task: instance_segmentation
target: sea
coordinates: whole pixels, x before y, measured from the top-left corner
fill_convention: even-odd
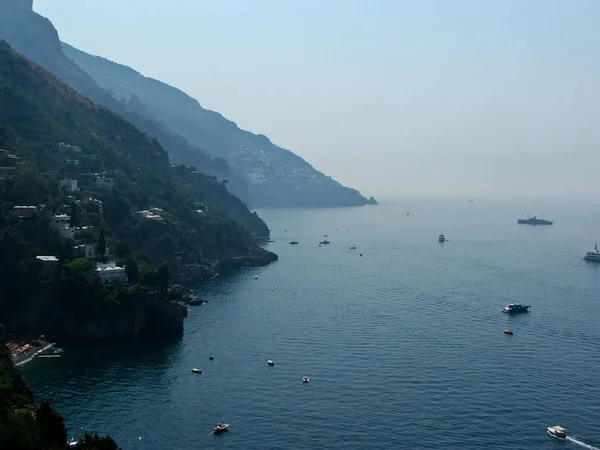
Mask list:
[[[172,342],[116,344],[88,347],[66,347],[61,358],[38,360],[22,367],[38,400],[48,399],[66,418],[70,439],[89,431],[112,435],[123,449],[412,449],[511,450],[564,448],[545,433],[548,426],[562,425],[573,440],[567,447],[600,447],[600,265],[581,259],[600,237],[600,205],[597,201],[448,199],[410,199],[357,208],[258,210],[272,230],[273,241],[266,246],[279,255],[279,261],[265,267],[242,269],[197,286],[197,291],[209,303],[189,309],[183,338]],[[518,225],[516,220],[529,212],[555,221],[553,226]],[[510,301],[531,305],[530,312],[510,317],[500,311]],[[218,422],[230,423],[230,431],[214,437],[210,431]],[[446,235],[446,243],[437,242],[440,232]],[[194,366],[203,370],[201,375],[191,373]],[[511,337],[503,332],[507,327],[515,331]],[[326,238],[331,244],[318,246]]]

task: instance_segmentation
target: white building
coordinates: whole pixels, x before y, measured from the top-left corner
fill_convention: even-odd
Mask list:
[[[70,226],[70,216],[65,214],[57,214],[52,217],[50,224],[51,229],[57,231],[63,239],[74,239],[74,230]]]
[[[58,259],[54,256],[36,256],[36,259],[41,262],[42,268],[40,274],[41,278],[46,280],[52,278],[55,269],[58,264]]]
[[[94,183],[98,188],[100,188],[104,190],[110,191],[113,189],[114,185],[114,181],[112,178],[97,174]]]
[[[60,185],[65,188],[68,192],[73,192],[77,190],[78,188],[78,183],[76,179],[71,180],[67,179],[62,179],[64,180],[60,180]]]
[[[97,249],[97,245],[92,243],[87,244],[83,244],[77,245],[73,247],[74,254],[78,257],[85,258],[89,260],[92,259],[96,259],[97,255],[96,251]]]
[[[108,283],[109,282],[127,282],[128,278],[124,267],[119,267],[114,263],[102,264],[97,264],[96,271],[101,281]]]

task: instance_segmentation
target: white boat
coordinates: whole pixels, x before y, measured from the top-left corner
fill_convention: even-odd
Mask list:
[[[254,276],[254,279],[257,280],[258,278],[258,276]]]
[[[274,366],[275,364],[273,360],[269,359],[267,362],[269,366]]]
[[[553,427],[548,427],[547,430],[548,433],[551,437],[563,440],[565,440],[567,436],[566,435],[566,429],[560,426],[551,426]]]
[[[213,430],[213,434],[220,434],[228,431],[228,429],[230,425],[228,424],[223,424],[219,423]]]
[[[310,382],[310,378],[306,376],[302,377],[303,384],[304,383],[308,383]]]
[[[587,261],[598,262],[600,262],[600,251],[597,246],[597,244],[596,243],[593,250],[587,252],[583,259]]]
[[[202,370],[198,368],[192,368],[192,372],[194,373],[201,374],[202,372]]]

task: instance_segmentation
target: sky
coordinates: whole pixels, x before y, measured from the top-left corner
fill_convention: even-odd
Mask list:
[[[33,9],[53,22],[62,40],[85,51],[129,66],[146,75],[176,86],[198,100],[202,106],[219,112],[246,130],[267,135],[273,142],[303,157],[316,168],[365,194],[390,198],[424,196],[592,198],[600,196],[597,170],[600,165],[600,44],[600,1],[594,0],[174,0],[35,0]]]

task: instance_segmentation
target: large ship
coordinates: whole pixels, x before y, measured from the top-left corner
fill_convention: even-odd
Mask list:
[[[529,217],[526,219],[518,219],[518,224],[539,225],[552,225],[553,221],[546,220],[537,218],[537,216],[532,216],[534,217]]]
[[[599,262],[600,262],[600,251],[598,248],[597,244],[596,244],[593,250],[587,252],[585,256],[584,255],[584,260],[588,261]]]

